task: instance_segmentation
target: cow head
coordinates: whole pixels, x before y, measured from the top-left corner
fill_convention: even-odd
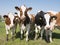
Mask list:
[[[16,23],[20,23],[20,19],[19,16],[14,16],[13,23],[18,24]]]
[[[56,22],[57,17],[55,16],[51,16],[51,15],[47,13],[47,14],[44,15],[46,22],[45,29],[50,30],[51,26],[54,27]]]
[[[28,8],[24,5],[23,4],[20,8],[17,6],[15,6],[15,9],[19,11],[20,11],[20,16],[21,20],[25,19],[25,15],[26,16],[28,11],[33,9],[30,7]]]
[[[6,25],[10,25],[11,23],[11,21],[9,17],[7,16],[9,15],[4,15],[3,18],[4,16],[5,23]]]
[[[36,14],[35,18],[35,22],[36,24],[41,26],[45,26],[46,24],[45,17],[44,19],[45,12],[41,11],[40,11]]]

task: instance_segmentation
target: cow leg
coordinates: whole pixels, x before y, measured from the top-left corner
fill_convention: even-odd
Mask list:
[[[52,41],[52,32],[51,29],[49,35],[50,35],[49,39],[51,43]]]
[[[49,42],[49,30],[45,30],[46,36],[46,41]]]
[[[44,30],[43,26],[40,32],[40,36],[41,35],[40,39],[43,39]]]
[[[23,38],[23,30],[21,28],[21,41]]]
[[[26,27],[27,32],[26,33],[26,41],[28,41],[28,39],[30,28],[30,24],[27,24]]]
[[[46,30],[46,41],[48,42],[52,42],[52,31],[50,30]]]
[[[11,32],[12,40],[14,40],[15,29],[14,25],[11,29]]]
[[[21,39],[23,39],[23,33],[25,28],[24,24],[21,24]]]
[[[6,30],[6,37],[7,35],[6,40],[8,41],[9,30]]]
[[[6,40],[8,41],[9,30],[10,30],[9,26],[6,25],[6,37],[7,35]]]
[[[15,26],[15,32],[16,34],[17,25],[16,23]]]
[[[37,38],[38,34],[38,30],[36,24],[35,26],[35,41]]]

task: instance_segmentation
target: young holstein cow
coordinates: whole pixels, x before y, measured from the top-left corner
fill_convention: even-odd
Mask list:
[[[23,37],[23,33],[26,27],[26,41],[28,41],[28,37],[30,28],[30,19],[28,14],[26,13],[30,10],[32,10],[32,8],[30,7],[28,8],[24,5],[20,6],[22,7],[17,7],[16,5],[15,9],[19,11],[20,11],[20,19],[21,23],[20,21],[21,26],[20,24],[21,29],[20,27],[21,31],[21,40]]]
[[[40,11],[36,14],[35,19],[35,33],[36,31],[35,40],[37,37],[38,31],[40,31],[41,29],[41,37],[42,39],[43,35],[45,29],[46,39],[48,43],[49,41],[52,42],[52,30],[55,25],[56,21],[56,18],[58,17],[54,16],[49,16],[51,15],[42,11]],[[39,29],[40,30],[38,30],[38,29]],[[48,36],[49,36],[49,37],[48,38]]]
[[[19,19],[16,15],[15,17],[12,13],[7,14],[9,15],[5,15],[3,16],[5,21],[5,26],[7,38],[6,37],[7,42],[8,40],[9,31],[11,30],[12,40],[13,38],[16,30],[17,24],[16,26],[16,21],[17,23]]]

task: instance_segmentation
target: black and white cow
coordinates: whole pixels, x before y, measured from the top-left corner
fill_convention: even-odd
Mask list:
[[[36,16],[35,16],[35,32],[36,34],[35,34],[35,40],[37,38],[37,35],[39,31],[41,30],[41,39],[43,37],[43,34],[45,29],[46,34],[46,40],[48,40],[48,35],[49,35],[50,37],[49,37],[49,41],[52,42],[52,31],[55,24],[56,23],[56,19],[57,17],[56,16],[50,16],[49,14],[42,11],[40,11],[36,14]],[[47,33],[49,34],[47,35]],[[38,30],[38,29],[40,29]],[[49,32],[49,33],[48,32]]]

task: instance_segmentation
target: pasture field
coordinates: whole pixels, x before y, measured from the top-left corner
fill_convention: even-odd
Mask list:
[[[17,27],[17,33],[16,33],[14,41],[11,40],[11,35],[9,33],[9,41],[6,41],[6,35],[5,30],[5,26],[4,22],[0,22],[0,45],[60,45],[60,30],[57,29],[53,30],[53,42],[52,43],[48,43],[43,39],[42,41],[41,39],[35,40],[30,40],[27,42],[26,43],[25,38],[22,40],[20,40],[19,29],[19,27]]]

